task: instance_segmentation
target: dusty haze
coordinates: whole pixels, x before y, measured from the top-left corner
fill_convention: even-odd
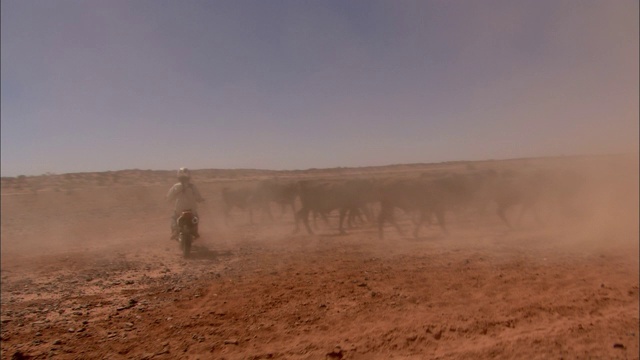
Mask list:
[[[69,358],[276,358],[415,359],[428,357],[445,359],[582,357],[611,358],[637,358],[638,349],[638,155],[617,155],[398,165],[379,167],[319,169],[304,171],[194,170],[194,179],[207,201],[200,210],[202,238],[196,241],[191,259],[183,259],[176,243],[169,240],[168,219],[171,207],[162,200],[174,178],[174,171],[119,171],[2,179],[2,355]],[[378,239],[376,223],[356,222],[343,237],[337,235],[337,212],[332,212],[326,225],[319,218],[313,235],[294,233],[293,215],[272,203],[273,222],[256,208],[252,225],[247,212],[234,208],[228,221],[222,214],[221,188],[252,188],[261,180],[291,181],[324,179],[336,183],[352,178],[388,181],[477,173],[489,170],[511,182],[542,171],[571,175],[572,184],[556,182],[558,188],[545,190],[560,195],[537,202],[542,224],[529,213],[511,230],[497,217],[495,203],[451,209],[446,214],[450,234],[446,235],[434,224],[422,230],[419,238],[401,235],[387,225],[384,240]],[[411,235],[411,215],[396,211],[398,223]],[[514,224],[519,212],[518,205],[506,213]]]
[[[0,3],[1,85],[1,358],[21,359],[458,359],[639,358],[638,286],[639,10],[638,1],[527,0],[515,1],[251,1],[66,1],[4,0]],[[169,236],[170,205],[163,200],[179,167],[190,167],[206,201],[200,210],[202,235],[186,259]],[[279,211],[287,189],[296,191],[295,210]],[[295,234],[297,221],[309,219]],[[340,211],[347,221],[339,228]],[[231,203],[241,206],[225,213]]]

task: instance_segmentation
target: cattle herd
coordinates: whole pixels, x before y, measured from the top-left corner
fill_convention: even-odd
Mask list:
[[[463,219],[467,216],[497,216],[508,228],[521,226],[523,222],[541,227],[551,217],[563,219],[579,218],[585,212],[584,199],[588,192],[586,175],[577,171],[545,169],[526,171],[501,171],[489,170],[452,173],[425,173],[406,177],[332,178],[322,179],[284,180],[274,179],[264,180],[254,185],[222,190],[223,208],[228,224],[231,211],[236,208],[249,213],[249,221],[253,223],[255,212],[259,213],[262,221],[276,221],[272,213],[272,204],[281,207],[280,218],[289,211],[294,215],[294,232],[298,232],[302,224],[310,235],[314,232],[309,219],[317,229],[319,218],[326,226],[330,226],[329,215],[336,211],[338,216],[338,231],[342,234],[346,233],[345,229],[357,226],[377,226],[379,238],[384,238],[385,226],[391,225],[401,234],[405,233],[399,218],[410,219],[413,227],[413,236],[418,237],[421,229],[425,224],[436,223],[445,235],[448,230],[447,218]]]

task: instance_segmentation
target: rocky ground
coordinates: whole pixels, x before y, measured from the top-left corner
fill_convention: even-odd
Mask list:
[[[1,358],[14,359],[475,359],[488,358],[539,359],[638,359],[639,346],[639,277],[637,216],[632,211],[630,222],[608,225],[552,223],[544,228],[530,224],[510,231],[494,215],[451,215],[451,233],[445,236],[436,226],[423,230],[422,238],[402,237],[389,227],[385,240],[378,239],[375,227],[368,225],[349,230],[349,235],[339,236],[334,228],[319,227],[318,235],[294,234],[290,212],[272,223],[257,217],[259,223],[249,226],[246,214],[237,211],[228,226],[219,216],[217,184],[202,184],[208,203],[201,211],[203,237],[194,244],[192,259],[183,259],[176,243],[168,239],[168,207],[162,203],[165,185],[144,184],[139,186],[86,188],[71,192],[42,191],[34,193],[4,192],[2,197],[1,332]]]

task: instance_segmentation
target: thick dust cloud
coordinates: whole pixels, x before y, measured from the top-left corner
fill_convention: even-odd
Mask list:
[[[161,350],[165,357],[227,355],[234,357],[272,357],[321,358],[328,353],[364,358],[379,354],[411,357],[429,355],[456,358],[533,358],[588,353],[605,359],[638,352],[638,156],[592,156],[403,165],[279,172],[195,170],[193,177],[206,201],[199,210],[201,238],[195,241],[189,256],[184,257],[175,241],[169,239],[170,206],[163,198],[175,180],[173,172],[134,171],[2,179],[2,352],[22,356],[104,357],[116,353],[142,358]],[[295,212],[307,215],[308,228],[297,221],[292,210],[285,205],[292,188],[296,191]],[[327,328],[341,328],[338,338]],[[338,231],[342,211],[343,232]],[[380,229],[381,213],[386,221]]]
[[[297,226],[291,205],[273,198],[260,202],[267,195],[254,193],[266,178],[271,183],[287,184],[290,192],[299,191],[295,184],[300,180],[339,183],[352,179],[364,179],[372,183],[371,189],[397,179],[419,179],[427,182],[459,175],[464,179],[465,187],[435,190],[443,194],[437,198],[445,205],[445,218],[453,239],[458,234],[473,238],[469,224],[485,231],[546,231],[556,244],[575,245],[579,250],[588,247],[638,247],[638,157],[634,155],[604,156],[570,157],[416,165],[327,170],[313,170],[305,172],[281,172],[276,179],[273,173],[248,172],[243,174],[223,177],[205,171],[197,172],[194,179],[207,201],[201,208],[202,230],[213,238],[224,238],[258,227],[264,233],[287,236],[297,229],[305,233],[301,220]],[[165,194],[174,181],[171,172],[128,171],[120,172],[55,175],[21,178],[2,178],[2,256],[75,251],[94,247],[125,246],[129,242],[144,238],[161,243],[167,240],[172,205],[164,201]],[[379,192],[363,198],[362,207],[344,218],[350,232],[374,233],[381,210]],[[336,203],[321,211],[312,210],[308,216],[316,233],[336,233],[339,219],[340,198],[350,195],[337,195]],[[417,209],[395,210],[397,223],[410,234],[415,224]],[[433,217],[421,232],[430,236],[441,236]],[[403,237],[387,223],[382,230],[393,241]],[[303,205],[299,194],[291,193],[295,198],[292,204],[297,213]],[[504,211],[504,220],[499,215],[501,205]]]

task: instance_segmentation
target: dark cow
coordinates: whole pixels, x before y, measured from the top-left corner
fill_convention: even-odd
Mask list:
[[[270,203],[273,202],[281,206],[281,217],[284,215],[286,207],[290,207],[295,217],[295,200],[298,195],[298,190],[295,182],[285,182],[273,180],[266,180],[259,182],[253,195],[253,202],[260,205],[273,222],[273,217],[270,208]]]
[[[253,223],[253,208],[255,205],[253,196],[254,196],[254,187],[244,187],[232,189],[226,187],[222,189],[223,209],[225,216],[226,223],[229,224],[230,213],[233,208],[237,208],[241,210],[249,210],[249,219],[250,223]]]
[[[488,189],[491,197],[497,206],[497,213],[500,218],[509,228],[513,227],[507,216],[507,211],[516,206],[520,205],[520,212],[517,219],[517,223],[520,224],[523,217],[526,213],[531,213],[539,224],[543,224],[538,213],[536,204],[540,199],[541,194],[540,191],[542,187],[535,183],[532,178],[512,173],[504,173],[494,179]]]
[[[373,190],[372,183],[367,180],[352,179],[354,180],[338,181],[304,180],[298,182],[298,190],[302,207],[298,212],[296,218],[297,223],[301,219],[309,234],[313,233],[308,220],[309,214],[313,212],[323,216],[334,210],[339,210],[339,232],[345,235],[344,224],[345,217],[350,213],[355,214],[358,210],[363,208],[372,197]],[[296,231],[299,229],[296,223]]]
[[[379,185],[378,189],[380,200],[380,213],[378,217],[378,229],[380,238],[384,238],[384,228],[385,222],[391,223],[401,235],[405,235],[403,231],[396,221],[394,215],[394,208],[402,209],[405,213],[418,213],[419,217],[413,235],[417,237],[420,226],[431,217],[432,214],[435,214],[442,229],[446,231],[444,215],[444,208],[432,188],[429,187],[430,181],[422,179],[396,179],[383,182]]]
[[[515,221],[515,225],[522,225],[523,218],[528,214],[532,216],[539,226],[545,223],[539,213],[546,205],[546,210],[554,209],[567,216],[575,216],[581,213],[580,200],[586,193],[586,178],[578,172],[551,170],[539,170],[528,173],[520,173],[512,172],[494,177],[488,187],[489,195],[496,203],[498,215],[508,227],[513,228],[514,224],[507,218],[507,213],[511,208],[520,207],[519,213]]]
[[[384,238],[384,226],[387,221],[397,229],[400,234],[404,234],[394,218],[394,209],[398,208],[409,214],[414,213],[418,215],[413,233],[414,237],[418,237],[421,226],[426,222],[430,222],[431,217],[435,215],[439,225],[446,234],[448,232],[445,219],[445,211],[466,206],[474,200],[481,184],[475,176],[455,174],[435,178],[403,179],[395,179],[384,181],[378,185],[378,190],[381,210],[378,219],[379,237]]]

